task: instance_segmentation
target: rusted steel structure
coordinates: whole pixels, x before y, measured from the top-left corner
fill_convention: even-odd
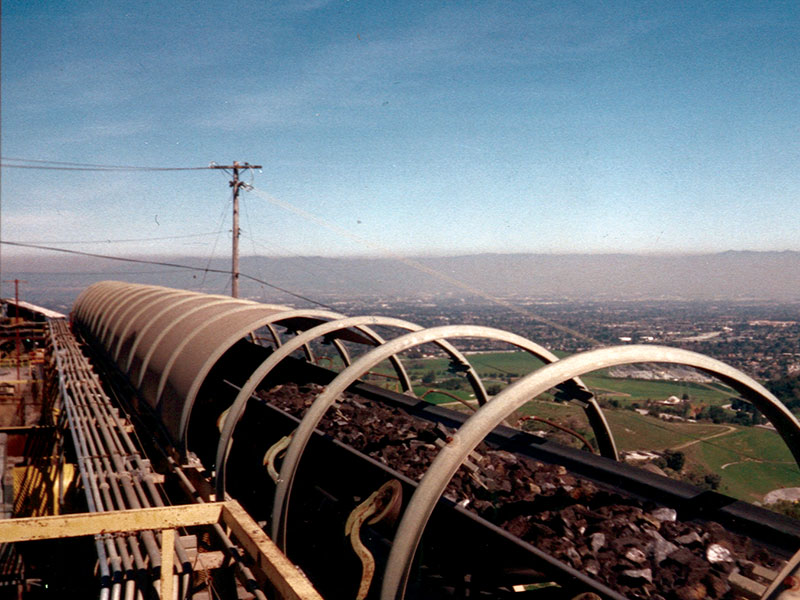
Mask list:
[[[209,525],[244,581],[249,582],[257,598],[267,598],[258,588],[258,578],[242,558],[246,552],[263,570],[263,576],[287,598],[320,598],[314,589],[287,560],[236,502],[188,504],[170,507],[158,484],[164,480],[164,473],[156,473],[128,430],[128,424],[103,389],[101,382],[63,319],[50,319],[51,354],[57,368],[60,403],[75,452],[88,514],[20,518],[0,521],[0,543],[88,536],[94,536],[100,574],[100,600],[133,599],[150,596],[156,588],[163,598],[191,598],[196,567],[206,564],[197,554],[195,537],[193,556],[186,546],[187,538],[175,536],[175,529]],[[229,531],[234,531],[243,550],[233,543]]]
[[[93,338],[137,390],[138,395],[163,424],[174,446],[186,456],[202,435],[204,446],[213,446],[213,464],[205,465],[215,470],[216,497],[222,498],[226,492],[226,470],[234,434],[255,391],[302,349],[309,363],[313,362],[312,344],[321,339],[335,344],[345,369],[331,374],[324,390],[316,397],[291,437],[275,488],[270,521],[271,535],[281,549],[286,549],[289,502],[299,464],[324,414],[375,367],[388,360],[393,366],[404,395],[413,398],[413,390],[400,356],[406,351],[427,344],[436,344],[469,379],[480,407],[446,443],[406,503],[382,575],[381,599],[403,598],[419,540],[450,479],[477,446],[522,405],[554,387],[583,407],[602,458],[617,460],[617,447],[603,411],[579,377],[610,366],[644,362],[672,363],[690,366],[721,380],[753,404],[773,424],[800,465],[800,423],[769,391],[746,375],[721,362],[699,354],[658,346],[623,346],[584,352],[562,360],[534,342],[505,331],[472,325],[458,325],[425,329],[408,321],[376,316],[347,317],[331,311],[294,308],[157,287],[104,281],[88,288],[76,301],[72,320],[88,337]],[[449,341],[461,338],[482,338],[504,343],[531,354],[546,364],[490,399],[474,367]],[[272,339],[271,348],[239,355],[239,344],[265,329]],[[222,381],[231,388],[223,401],[215,397],[214,411],[203,413],[200,408],[212,402],[210,389]],[[367,347],[355,361],[350,358],[343,341],[359,343]],[[373,328],[400,330],[399,336],[385,341]],[[219,371],[234,365],[240,372],[230,381],[221,378]],[[621,597],[601,587],[594,588],[609,598]]]

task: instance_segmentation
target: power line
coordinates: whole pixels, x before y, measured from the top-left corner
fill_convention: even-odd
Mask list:
[[[219,235],[218,231],[212,232],[194,234],[189,234],[178,236],[152,237],[142,238],[119,239],[115,240],[110,239],[102,240],[63,241],[45,240],[41,241],[27,241],[23,243],[36,244],[97,244],[120,243],[125,243],[149,241],[157,241],[181,239],[189,238],[204,237],[214,235]]]
[[[232,165],[228,166],[213,164],[210,168],[222,170],[232,169],[232,178],[229,184],[233,192],[232,202],[233,206],[232,237],[232,257],[231,280],[231,294],[234,298],[238,297],[239,289],[239,241],[240,237],[239,218],[239,192],[242,187],[246,189],[251,189],[253,187],[239,180],[240,169],[244,170],[248,170],[252,173],[254,169],[260,169],[262,165],[252,165],[247,162],[241,163],[234,161]]]
[[[227,210],[227,206],[225,206],[220,214],[219,223],[216,236],[207,262],[206,267],[210,266],[216,252],[216,248],[219,241],[219,235],[223,230],[225,215]],[[204,285],[205,283],[206,274],[204,273],[202,281],[200,282],[200,286]]]
[[[232,257],[231,276],[231,295],[237,298],[239,291],[239,241],[240,237],[239,220],[239,193],[241,188],[252,189],[250,185],[240,180],[240,171],[249,170],[252,174],[255,169],[261,169],[261,165],[252,165],[248,162],[240,163],[235,161],[230,165],[220,165],[213,161],[207,167],[147,167],[127,165],[88,163],[83,163],[68,161],[55,161],[39,159],[0,157],[0,167],[40,170],[109,172],[151,172],[208,170],[212,169],[227,172],[232,170],[232,179],[230,183],[233,193]]]
[[[262,168],[260,166],[235,162],[230,166],[217,164],[213,162],[207,167],[143,167],[116,165],[105,165],[59,161],[47,161],[36,159],[6,158],[5,160],[33,163],[25,165],[8,165],[0,163],[0,166],[33,169],[74,170],[83,171],[166,171],[197,170],[213,169],[225,171],[232,170],[234,179],[230,184],[233,189],[234,209],[234,220],[232,229],[233,255],[231,291],[235,298],[238,292],[238,244],[239,238],[238,215],[238,191],[241,186],[254,192],[271,203],[335,232],[388,255],[395,260],[472,294],[480,297],[575,337],[586,341],[593,345],[600,345],[599,341],[572,329],[530,312],[460,280],[414,260],[398,255],[387,248],[363,238],[344,228],[329,222],[288,202],[282,201],[239,180],[239,170]]]
[[[141,264],[146,264],[210,273],[230,275],[230,270],[197,267],[167,262],[114,256],[40,245],[0,240],[0,245],[5,245],[43,250],[123,262]],[[333,307],[308,297],[247,274],[241,272],[241,277],[266,286],[321,307],[334,311]]]
[[[78,171],[141,171],[145,172],[158,171],[171,171],[206,170],[216,168],[215,163],[202,167],[157,167],[88,163],[34,159],[3,157],[0,160],[0,167],[9,168]],[[5,161],[9,161],[20,164],[10,164]]]
[[[0,162],[0,168],[12,168],[38,170],[72,171],[95,172],[135,172],[180,171],[209,170],[212,167],[77,167],[59,166],[37,165],[13,165]]]
[[[468,284],[455,277],[449,275],[417,261],[400,255],[382,245],[366,239],[341,226],[330,222],[310,212],[285,201],[274,197],[269,194],[250,185],[250,191],[266,200],[272,204],[312,222],[316,223],[329,230],[349,238],[386,256],[409,267],[438,279],[478,297],[534,320],[596,346],[603,345],[599,341],[574,329],[555,322],[502,299],[481,289]]]

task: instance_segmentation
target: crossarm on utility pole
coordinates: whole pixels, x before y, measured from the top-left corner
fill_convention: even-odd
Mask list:
[[[239,239],[240,235],[239,224],[239,189],[245,184],[239,180],[239,169],[260,169],[262,165],[250,165],[248,162],[242,163],[235,161],[229,166],[212,164],[210,168],[219,169],[232,169],[232,178],[230,185],[233,189],[233,212],[232,235],[232,267],[231,272],[232,276],[231,291],[231,296],[235,298],[239,297]]]

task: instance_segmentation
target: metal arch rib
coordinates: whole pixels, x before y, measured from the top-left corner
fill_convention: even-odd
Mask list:
[[[511,344],[527,351],[547,363],[559,362],[557,357],[539,345],[513,333],[493,328],[469,325],[455,325],[438,327],[412,332],[391,340],[364,355],[337,376],[315,400],[300,423],[287,450],[276,489],[272,517],[272,538],[286,552],[286,517],[291,489],[301,456],[314,430],[328,409],[344,391],[364,373],[390,356],[425,343],[448,338],[462,338],[469,337],[493,339]],[[611,432],[599,406],[594,399],[589,398],[585,409],[587,413],[596,411],[597,417],[592,423],[602,423],[603,427],[594,431],[598,440],[605,438],[605,445],[612,448],[616,458],[616,449]],[[573,383],[581,392],[586,387],[576,378]],[[479,411],[495,404],[497,396],[493,401],[486,403]]]
[[[118,327],[112,333],[108,348],[109,353],[116,363],[121,348],[129,333],[135,336],[138,334],[137,325],[139,325],[139,318],[143,315],[147,315],[149,324],[149,318],[152,313],[153,307],[163,304],[170,305],[175,301],[175,298],[188,298],[193,296],[191,292],[176,290],[172,290],[168,293],[160,294],[154,300],[148,297],[140,298],[128,308],[124,315],[121,315],[121,322]]]
[[[289,340],[264,360],[252,373],[239,391],[228,411],[218,443],[215,462],[216,477],[215,481],[216,493],[224,495],[225,489],[226,464],[235,428],[241,418],[248,400],[261,382],[276,366],[298,349],[328,333],[352,327],[356,328],[378,344],[384,343],[384,339],[365,325],[393,325],[402,326],[406,323],[397,319],[373,317],[345,317],[323,323],[307,330]],[[398,362],[410,389],[410,382],[404,369]]]
[[[128,285],[125,287],[121,287],[119,293],[114,296],[106,306],[99,316],[93,329],[97,340],[104,348],[108,349],[105,338],[108,329],[111,322],[116,318],[117,314],[125,308],[129,302],[133,301],[140,296],[167,291],[163,288],[135,285]]]
[[[124,358],[134,355],[138,346],[144,338],[148,329],[158,322],[160,317],[186,303],[192,302],[197,303],[216,300],[231,301],[232,299],[228,296],[204,294],[193,291],[168,290],[174,294],[148,298],[146,303],[128,317],[125,328],[120,332],[120,337],[113,355],[115,361],[127,372],[131,361]],[[120,356],[128,335],[131,330],[134,338],[126,355]]]
[[[197,298],[202,303],[184,311],[172,321],[169,325],[159,332],[156,339],[150,344],[141,362],[139,374],[135,383],[138,390],[141,386],[154,354],[170,335],[173,329],[177,327],[200,311],[207,310],[226,305],[235,306],[252,306],[252,304],[245,304],[239,300],[226,296],[209,296],[198,294]],[[127,363],[123,369],[133,376],[130,371],[137,352],[131,351]],[[287,306],[266,304],[261,306],[268,309],[281,310],[288,310]],[[174,310],[178,305],[172,305],[169,310]],[[165,315],[170,311],[165,311],[160,317]]]
[[[196,299],[198,295],[192,292],[183,292],[170,297],[163,297],[142,306],[131,314],[124,328],[120,331],[116,346],[112,355],[113,359],[119,366],[119,360],[127,363],[124,356],[120,358],[120,354],[130,331],[135,337],[130,346],[127,357],[134,354],[139,342],[148,330],[157,320],[162,315],[172,309]],[[152,313],[156,305],[161,302],[165,305]],[[145,321],[139,329],[135,329],[142,317]]]
[[[332,343],[337,350],[341,357],[345,368],[350,366],[352,362],[350,355],[343,343],[338,339],[334,339]],[[403,373],[398,375],[400,378],[401,384],[405,392],[412,391],[413,393],[412,385],[405,369],[401,362],[398,359],[397,364],[402,372]]]
[[[73,306],[73,318],[84,324],[90,312],[91,308],[100,296],[104,284],[109,282],[94,283],[84,290],[76,300]]]
[[[71,311],[71,315],[73,319],[80,320],[86,309],[87,302],[91,299],[96,292],[95,284],[93,284],[84,289],[77,297],[73,303],[73,307]]]
[[[156,351],[166,344],[173,330],[198,312],[221,306],[241,306],[235,298],[217,298],[201,299],[202,303],[187,310],[182,311],[180,315],[174,319],[158,333],[156,339],[145,347],[146,351],[139,366],[139,372],[134,384],[137,389],[141,388],[145,376]],[[136,376],[131,370],[137,353],[133,351],[129,353],[127,364],[123,368],[132,376]],[[169,310],[158,317],[167,316]],[[177,306],[172,306],[169,311],[174,310]],[[140,340],[145,339],[141,336]]]
[[[128,290],[123,283],[114,281],[98,283],[98,290],[96,296],[87,302],[87,313],[84,322],[95,337],[98,337],[99,331],[99,324],[103,317],[114,304],[119,296],[125,294]]]
[[[86,329],[96,337],[97,333],[97,324],[99,320],[103,315],[107,304],[117,296],[124,291],[124,283],[116,281],[104,281],[92,285],[86,294],[85,299],[82,303],[78,319]]]
[[[276,310],[271,308],[267,305],[260,305],[253,303],[245,304],[235,300],[230,308],[217,313],[207,318],[200,326],[195,328],[170,348],[170,354],[162,369],[157,389],[154,398],[154,406],[161,403],[163,392],[172,370],[181,354],[197,337],[211,329],[221,320],[248,313],[254,313],[252,318],[248,318],[243,326],[232,333],[227,331],[220,332],[227,335],[224,341],[216,344],[211,350],[211,355],[222,354],[237,340],[245,336],[250,332],[268,323],[273,323],[278,320],[302,315],[319,316],[325,318],[337,318],[342,315],[325,311],[310,311]],[[190,385],[187,390],[201,383],[213,363],[209,365],[207,360],[201,365],[197,365]],[[181,424],[186,420],[191,409],[187,409],[186,405],[189,401],[188,393],[185,398],[181,418]],[[234,337],[233,341],[226,345],[225,341]],[[200,379],[200,371],[206,371]],[[179,431],[184,432],[186,428],[180,427]],[[217,307],[221,304],[213,303]]]
[[[357,329],[369,337],[378,344],[386,344],[383,338],[371,330],[368,325],[377,325],[388,326],[413,331],[421,331],[423,327],[407,321],[390,317],[374,316],[357,316],[323,323],[306,331],[289,341],[266,359],[250,376],[238,393],[227,415],[217,448],[215,465],[216,473],[216,493],[222,498],[226,489],[225,480],[226,464],[232,441],[233,433],[243,413],[248,400],[261,382],[278,364],[301,346],[327,334],[352,327]],[[436,340],[437,344],[454,359],[471,367],[462,353],[445,340]],[[412,388],[398,355],[394,354],[388,357],[396,367],[406,390]],[[474,377],[480,381],[473,369]]]
[[[282,341],[280,337],[272,324],[267,324],[266,326],[270,333],[273,339],[276,348],[282,346]]]
[[[110,355],[114,356],[116,348],[120,346],[119,342],[134,325],[137,316],[141,315],[144,311],[151,310],[152,306],[159,302],[166,301],[171,303],[174,299],[191,293],[167,289],[154,289],[129,299],[121,308],[117,315],[110,321],[101,341]]]
[[[220,357],[238,340],[245,336],[251,331],[270,323],[278,323],[284,320],[299,317],[305,317],[329,319],[337,319],[343,317],[341,314],[329,311],[301,309],[265,314],[257,314],[255,319],[248,322],[237,330],[226,335],[225,339],[218,344],[199,367],[194,375],[192,383],[183,399],[182,409],[178,428],[179,436],[178,441],[186,449],[188,423],[197,394],[207,374]],[[229,316],[239,311],[235,309],[219,316],[205,325],[184,341],[180,348],[173,353],[169,367],[164,370],[166,374],[180,352],[191,340],[218,320]],[[162,374],[162,382],[166,382],[166,376]],[[164,387],[160,386],[159,398]]]
[[[431,513],[453,475],[467,456],[501,421],[527,401],[564,381],[599,369],[627,364],[646,362],[674,363],[694,367],[718,378],[748,399],[770,420],[789,447],[800,466],[800,422],[765,388],[746,375],[724,363],[703,355],[688,351],[660,346],[633,345],[600,349],[575,355],[543,367],[511,385],[469,418],[453,436],[451,441],[439,453],[425,474],[404,512],[392,545],[382,585],[381,600],[397,600],[403,598],[414,554]]]
[[[138,289],[133,289],[122,298],[119,299],[116,306],[112,309],[108,311],[108,313],[100,323],[99,329],[96,336],[98,340],[107,351],[110,351],[114,334],[119,327],[123,324],[123,319],[131,307],[135,307],[140,302],[146,302],[154,297],[159,297],[175,293],[175,290],[160,288],[142,287]]]

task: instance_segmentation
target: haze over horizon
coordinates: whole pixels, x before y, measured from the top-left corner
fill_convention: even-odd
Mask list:
[[[647,256],[630,254],[604,255],[484,254],[446,257],[420,257],[413,259],[306,257],[244,257],[242,261],[241,296],[255,300],[303,305],[364,297],[399,298],[451,297],[494,303],[499,298],[575,301],[684,301],[800,303],[800,252],[733,252],[672,256]],[[56,310],[66,311],[79,293],[96,281],[117,280],[227,295],[230,289],[230,261],[222,259],[212,260],[171,257],[192,270],[79,257],[55,257],[50,261],[12,261],[24,277],[23,298]]]
[[[800,5],[794,2],[661,3],[505,2],[384,4],[336,0],[269,3],[134,4],[92,1],[60,4],[2,0],[2,157],[0,240],[121,256],[191,256],[205,261],[226,259],[231,228],[229,175],[215,170],[157,171],[151,168],[199,167],[245,160],[263,169],[244,178],[256,188],[242,194],[243,255],[344,257],[447,256],[489,253],[679,255],[730,251],[800,251],[800,172]],[[17,256],[33,264],[51,253],[2,245],[2,260]],[[86,165],[145,166],[145,170],[64,170]]]

